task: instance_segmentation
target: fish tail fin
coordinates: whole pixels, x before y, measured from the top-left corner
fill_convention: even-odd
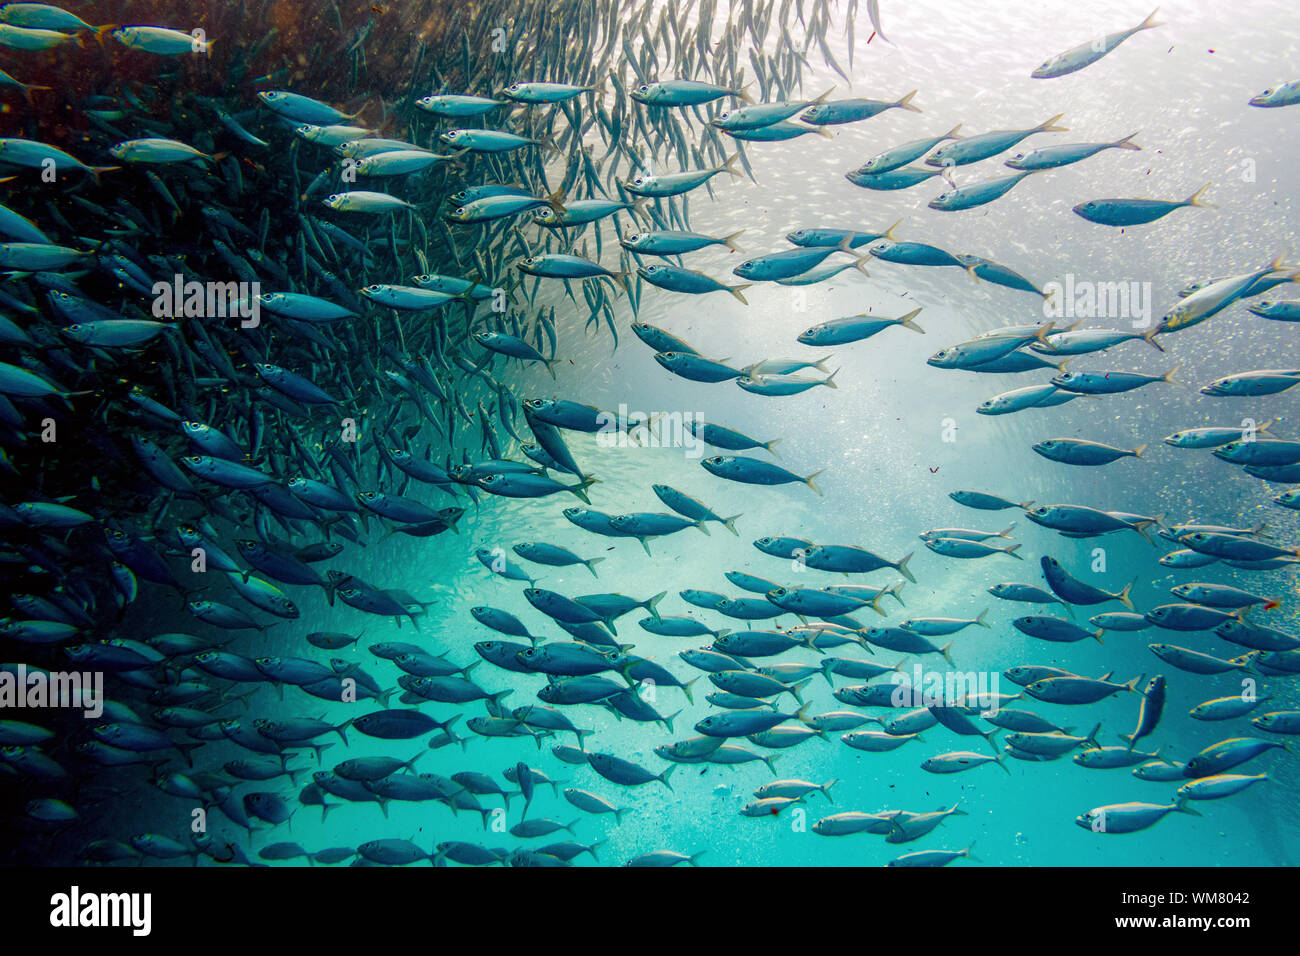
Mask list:
[[[1098,737],[1103,723],[1099,721],[1085,738],[1085,742],[1090,744],[1095,748],[1099,746]],[[1122,738],[1126,738],[1127,735],[1121,735]]]
[[[953,666],[953,662],[950,653],[953,641],[948,643],[938,650],[941,655],[950,666]]]
[[[756,102],[747,91],[753,84],[753,80],[743,83],[744,77],[743,67],[737,79],[743,82],[733,94],[743,103],[747,105],[752,105]]]
[[[1133,587],[1137,581],[1137,577],[1134,580],[1128,583],[1116,597],[1127,607],[1132,611],[1134,607],[1130,594]]]
[[[1196,816],[1203,816],[1200,812],[1189,806],[1185,797],[1180,797],[1176,799],[1176,804],[1175,808],[1177,812],[1181,812]]]
[[[599,482],[599,479],[589,476],[581,480],[577,485],[571,486],[566,490],[568,490],[587,504],[591,503],[585,490],[591,485]]]
[[[991,628],[991,626],[985,619],[989,609],[987,608],[980,612],[974,622],[979,626],[987,628]]]
[[[101,184],[100,177],[103,173],[119,170],[121,166],[91,166],[87,167],[94,181],[97,186]]]
[[[762,447],[776,458],[781,458],[781,455],[772,447],[782,440],[778,437],[777,439],[773,439],[763,444]]]
[[[596,557],[583,562],[584,564],[593,575],[593,577],[598,578],[598,575],[594,567],[595,564],[605,560],[605,557]]]
[[[914,551],[905,555],[897,564],[895,568],[902,576],[912,583],[916,583],[916,579],[912,573],[908,568],[908,563],[915,553]],[[894,594],[897,599],[897,592],[895,589]]]
[[[854,268],[865,276],[869,276],[870,275],[865,266],[866,262],[873,257],[869,255],[865,255],[856,259],[853,265]]]
[[[1132,141],[1133,137],[1138,136],[1140,131],[1129,135],[1111,144],[1113,148],[1133,150],[1141,151],[1142,147]]]
[[[812,129],[812,131],[824,138],[833,139],[835,138],[835,134],[826,126],[819,126]]]
[[[1017,524],[1016,522],[1012,522],[1008,527],[998,532],[998,536],[1004,538],[1010,538],[1012,532],[1015,528]]]
[[[736,240],[743,234],[745,230],[738,231],[723,237],[721,241],[731,252],[743,254],[744,250],[736,244]]]
[[[1015,543],[1004,549],[1000,549],[1006,554],[1019,560],[1023,560],[1022,556],[1016,553],[1021,546],[1021,543]]]
[[[666,787],[671,791],[673,790],[669,778],[678,765],[676,764],[672,764],[659,775],[656,778]]]
[[[734,286],[729,286],[723,287],[731,294],[743,304],[748,305],[748,301],[742,294],[743,290],[749,288],[752,283],[744,283]]]
[[[894,234],[894,230],[902,223],[903,219],[900,219],[896,221],[887,228],[882,238],[884,238],[890,241],[897,241],[897,238]]]
[[[822,492],[815,483],[814,479],[823,472],[820,470],[802,479],[803,482],[819,496],[823,496]]]
[[[1131,453],[1133,457],[1140,458],[1142,452],[1146,450],[1148,444],[1141,444],[1134,448]]]
[[[740,158],[741,154],[737,152],[724,160],[722,169],[729,173],[736,178],[744,178],[744,174],[735,166]]]
[[[1181,385],[1185,383],[1181,383],[1172,377],[1181,369],[1181,365],[1176,365],[1163,376],[1161,380],[1169,384]]]
[[[739,536],[738,532],[735,527],[734,522],[743,515],[741,514],[737,514],[725,519],[724,517],[723,522],[724,526],[734,535]]]
[[[900,317],[898,321],[901,326],[908,329],[921,334],[925,334],[925,330],[911,320],[923,310],[919,307]]]
[[[662,599],[666,596],[667,591],[662,591],[646,601],[646,611],[658,619],[660,616],[657,611],[657,606]]]
[[[898,108],[919,113],[923,111],[918,107],[912,105],[911,101],[918,91],[914,89],[905,95],[894,105]]]
[[[992,758],[1009,776],[1012,775],[1010,770],[1004,761],[1003,757],[1000,753],[998,757]]]
[[[21,87],[24,97],[29,106],[34,105],[33,98],[31,94],[33,90],[48,91],[53,87],[34,84],[22,84]]]
[[[940,138],[941,140],[958,139],[962,138],[957,134],[963,124],[959,123],[951,129]]]
[[[1054,116],[1044,122],[1037,127],[1036,132],[1047,132],[1068,131],[1067,127],[1056,125],[1056,121],[1060,120],[1064,114],[1062,113]]]
[[[1161,331],[1158,327],[1150,330],[1142,334],[1142,339],[1158,351],[1163,353],[1166,349],[1157,341],[1155,337]]]
[[[1164,22],[1155,20],[1156,15],[1160,11],[1158,6],[1137,28],[1137,30],[1150,29],[1164,25]]]
[[[1209,208],[1215,208],[1214,205],[1203,201],[1202,197],[1213,184],[1208,182],[1192,194],[1184,203],[1184,205],[1196,207]]]
[[[812,679],[810,677],[793,684],[787,685],[787,689],[799,704],[803,704],[802,691],[803,687]]]
[[[818,105],[823,104],[835,89],[835,87],[831,87],[813,100],[809,105]]]
[[[835,371],[831,372],[825,380],[820,384],[833,389],[838,389],[838,386],[836,385],[834,380],[840,369],[836,369]],[[821,363],[817,363],[819,367]]]

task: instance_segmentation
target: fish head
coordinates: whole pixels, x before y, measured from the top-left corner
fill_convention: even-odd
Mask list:
[[[956,348],[946,348],[937,352],[927,360],[927,364],[936,367],[942,367],[956,358],[958,354]]]
[[[660,365],[670,369],[677,365],[682,364],[683,360],[681,353],[673,352],[661,352],[654,355],[655,359]]]
[[[1031,74],[1031,78],[1052,78],[1061,58],[1060,56],[1054,56],[1037,67]]]

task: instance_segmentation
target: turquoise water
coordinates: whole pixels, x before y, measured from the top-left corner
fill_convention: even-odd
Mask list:
[[[328,565],[432,603],[417,630],[325,601],[318,589],[292,589],[301,617],[226,647],[249,656],[345,657],[391,687],[399,671],[364,650],[378,640],[414,641],[463,665],[476,659],[472,643],[499,637],[470,617],[471,606],[504,608],[548,640],[568,638],[523,598],[523,585],[491,575],[473,553],[539,540],[603,558],[597,582],[585,568],[528,567],[540,586],[569,596],[615,590],[640,600],[667,591],[657,609],[732,628],[745,625],[686,605],[677,592],[690,587],[741,596],[722,574],[742,570],[787,586],[822,587],[850,580],[760,553],[750,542],[767,534],[862,546],[893,560],[914,551],[903,599],[857,615],[865,626],[894,625],[911,616],[988,617],[952,638],[952,668],[997,680],[1005,668],[1033,662],[1122,681],[1163,673],[1169,684],[1163,720],[1140,747],[1180,761],[1225,736],[1262,735],[1245,718],[1210,724],[1186,715],[1198,702],[1243,692],[1242,674],[1201,676],[1172,669],[1146,648],[1159,640],[1230,658],[1245,651],[1206,632],[1107,632],[1102,643],[1047,644],[1019,633],[1010,620],[1037,610],[991,597],[985,589],[1001,580],[1043,584],[1037,560],[1049,554],[1086,582],[1115,592],[1131,581],[1138,611],[1174,601],[1167,589],[1192,580],[1235,585],[1282,602],[1249,618],[1289,632],[1297,627],[1293,570],[1165,569],[1156,559],[1176,546],[1126,533],[1071,542],[1015,511],[973,512],[947,498],[956,489],[977,489],[1020,501],[1078,504],[1187,522],[1248,526],[1265,521],[1276,543],[1295,542],[1297,517],[1270,500],[1283,491],[1211,456],[1160,442],[1178,429],[1290,418],[1295,397],[1213,398],[1196,389],[1223,374],[1291,365],[1293,329],[1233,306],[1197,327],[1162,338],[1163,354],[1138,341],[1070,361],[1070,370],[1174,372],[1176,383],[995,418],[975,414],[980,401],[1050,376],[976,374],[927,366],[933,352],[992,329],[1044,319],[1036,297],[976,280],[960,270],[907,267],[871,259],[865,277],[851,270],[802,290],[761,283],[746,290],[747,306],[723,294],[694,298],[642,285],[635,317],[626,297],[614,299],[617,349],[607,331],[584,331],[587,312],[544,283],[538,300],[557,307],[557,381],[540,366],[493,365],[518,398],[551,397],[664,417],[695,415],[764,440],[780,438],[778,464],[817,479],[821,497],[805,486],[750,487],[712,477],[689,447],[605,447],[592,434],[565,433],[576,459],[595,477],[590,507],[612,514],[665,511],[649,485],[668,483],[736,520],[737,537],[718,524],[653,540],[648,557],[635,540],[590,536],[564,519],[570,495],[521,502],[481,494],[453,533],[425,539],[372,532]],[[921,114],[894,110],[822,137],[745,147],[756,181],[719,177],[689,200],[691,229],[715,236],[738,231],[746,256],[783,250],[790,230],[826,226],[880,232],[899,219],[898,236],[1002,262],[1039,284],[1138,282],[1156,319],[1191,281],[1249,272],[1295,251],[1296,145],[1288,111],[1249,108],[1249,97],[1291,78],[1299,37],[1282,3],[1164,3],[1161,28],[1139,34],[1084,72],[1046,82],[1028,77],[1036,64],[1095,35],[1138,23],[1148,10],[1127,2],[994,4],[962,11],[940,2],[884,3],[882,25],[897,47],[872,39],[865,9],[858,12],[851,87],[810,52],[801,93],[895,99],[914,89]],[[292,839],[310,851],[392,837],[428,847],[453,839],[512,849],[567,839],[599,844],[599,862],[615,865],[656,849],[703,855],[701,865],[878,866],[909,850],[967,848],[988,866],[1291,865],[1299,853],[1296,758],[1273,752],[1231,772],[1268,773],[1271,781],[1130,836],[1091,833],[1073,821],[1090,808],[1131,801],[1166,803],[1177,786],[1062,761],[984,766],[948,777],[923,772],[921,761],[949,750],[988,750],[937,726],[891,753],[859,753],[829,734],[781,752],[775,775],[836,785],[767,820],[740,816],[755,788],[776,778],[764,764],[677,766],[666,786],[620,787],[549,753],[572,734],[534,741],[470,736],[463,722],[486,712],[483,704],[421,706],[442,721],[459,712],[466,748],[349,735],[349,744],[293,760],[294,770],[326,769],[345,757],[422,755],[420,773],[490,772],[497,781],[520,761],[626,809],[621,821],[582,813],[541,785],[528,815],[578,823],[569,834],[525,841],[500,831],[519,822],[520,800],[489,820],[434,804],[341,804],[327,813],[301,806],[288,826],[258,828],[250,838],[212,811],[213,835],[237,839],[251,857],[268,844]],[[1058,143],[1111,141],[1134,132],[1142,152],[1111,150],[1075,165],[1034,175],[993,204],[954,214],[926,209],[939,184],[882,194],[853,187],[843,174],[887,147],[962,125],[963,133],[1035,125],[1060,112],[1069,133],[1036,135],[1012,152]],[[693,705],[678,688],[655,687],[651,703],[676,729],[618,719],[595,704],[564,708],[595,749],[660,772],[668,766],[652,748],[692,735],[713,685],[676,656],[705,639],[658,637],[637,627],[640,610],[618,620],[618,640],[695,684]],[[633,320],[661,327],[736,368],[768,358],[824,356],[838,386],[775,399],[671,376],[628,328]],[[819,817],[843,811],[934,810],[958,804],[962,810],[920,841],[897,848],[878,836],[823,837],[811,831]],[[141,809],[96,808],[91,839],[151,830],[185,840],[192,807],[134,777],[124,787]],[[1158,222],[1121,231],[1083,221],[1070,207],[1103,196],[1183,199],[1208,181],[1210,209],[1180,209]],[[864,312],[893,317],[918,307],[924,335],[892,328],[869,340],[825,350],[803,347],[794,337],[816,323]],[[1003,529],[1012,522],[1019,555],[960,561],[929,552],[916,536],[934,527]],[[1029,708],[1081,733],[1100,721],[1107,746],[1137,725],[1138,696],[1125,693],[1082,708],[1030,703]],[[341,723],[373,705],[330,705],[295,690],[261,687],[240,717],[322,716]],[[1070,467],[1040,458],[1030,444],[1059,436],[1148,450],[1099,468]],[[472,678],[511,707],[527,706],[544,680],[480,664]],[[136,634],[203,628],[149,592],[127,621]],[[1297,707],[1294,682],[1250,673],[1271,711]],[[724,278],[743,257],[718,247],[689,255],[689,267]],[[356,646],[332,656],[310,648],[304,635],[321,629],[364,634]],[[804,690],[810,714],[846,709],[819,675]],[[946,670],[940,657],[919,659],[876,648],[873,661]],[[828,43],[847,72],[842,6],[835,11]],[[956,171],[961,184],[1001,173],[998,158]],[[444,493],[415,484],[404,493],[437,509],[454,503]],[[200,767],[244,756],[231,744],[200,750]],[[298,787],[283,779],[242,789],[272,789],[295,805]],[[1124,329],[1128,317],[1089,316],[1083,325]],[[850,582],[892,585],[899,575],[884,569]],[[820,655],[800,648],[774,660],[817,664]],[[615,235],[605,221],[603,263],[612,265]],[[466,406],[491,394],[479,384],[465,383]],[[1076,609],[1078,622],[1119,604]]]

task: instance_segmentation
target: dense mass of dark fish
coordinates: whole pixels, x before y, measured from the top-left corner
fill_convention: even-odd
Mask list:
[[[801,72],[814,54],[848,83],[855,48],[885,39],[877,6],[819,0],[641,5],[610,3],[324,6],[302,31],[285,3],[229,5],[182,29],[177,10],[136,5],[110,28],[41,4],[0,5],[7,196],[0,214],[0,457],[7,612],[0,629],[4,673],[103,672],[108,701],[93,722],[70,709],[0,714],[0,779],[16,860],[569,865],[597,845],[540,841],[568,828],[527,810],[564,764],[590,767],[593,789],[563,790],[577,810],[622,819],[618,790],[669,782],[677,763],[745,764],[830,732],[862,752],[890,751],[935,725],[990,747],[935,755],[921,765],[933,774],[1064,757],[1180,785],[1168,802],[1099,806],[1076,821],[1101,833],[1131,832],[1265,778],[1228,772],[1286,738],[1233,737],[1182,762],[1138,747],[1160,722],[1166,679],[1099,680],[1033,664],[1006,672],[1030,699],[1083,706],[1123,692],[1141,696],[1139,725],[1116,747],[1000,699],[918,703],[885,678],[899,668],[840,648],[948,658],[946,636],[986,621],[927,617],[876,627],[852,615],[904,604],[898,584],[791,588],[735,571],[727,578],[749,598],[687,590],[682,600],[730,619],[728,631],[615,592],[572,597],[537,587],[530,569],[597,564],[584,547],[519,542],[509,554],[473,545],[473,516],[494,497],[582,499],[564,515],[585,533],[640,542],[714,522],[737,534],[733,519],[664,484],[653,487],[668,512],[612,515],[587,507],[600,488],[566,444],[565,433],[653,429],[571,400],[519,396],[502,370],[507,362],[540,363],[568,389],[559,335],[579,324],[620,344],[620,298],[744,290],[683,266],[689,251],[736,240],[690,233],[688,194],[720,175],[757,177],[743,145],[820,132],[913,102],[802,96]],[[1178,602],[1139,615],[1125,591],[1104,592],[1044,555],[1044,584],[996,583],[995,597],[1067,611],[1016,618],[1017,631],[1058,645],[1146,627],[1213,632],[1246,652],[1230,661],[1169,643],[1150,646],[1169,666],[1197,675],[1239,670],[1278,680],[1300,672],[1300,642],[1240,611],[1276,603],[1228,585],[1182,584]],[[1088,354],[1137,338],[1163,350],[1172,334],[1296,277],[1280,259],[1249,274],[1199,283],[1147,334],[1035,324],[999,329],[936,353],[932,366],[985,372],[1052,371],[1052,381],[992,398],[979,411],[996,415],[1165,382],[1171,377],[1061,368],[1042,357]],[[419,626],[440,613],[428,599],[351,574],[349,558],[397,533],[417,538],[459,533],[490,572],[519,583],[549,632],[487,605],[431,643]],[[957,491],[953,500],[978,510],[1022,509],[1028,520],[1072,538],[1154,532],[1179,546],[1161,565],[1271,569],[1298,559],[1265,532]],[[428,802],[482,814],[517,798],[512,847],[376,838],[329,850],[283,840],[295,808],[359,803]],[[673,734],[672,722],[637,692],[642,683],[693,692],[660,661],[633,654],[614,623],[631,612],[652,635],[711,637],[710,646],[676,654],[717,688],[695,734],[654,747],[664,766],[649,769],[603,749],[569,716],[589,704]],[[810,227],[786,251],[748,259],[734,270],[741,281],[807,284],[874,260],[948,267],[1039,297],[1037,285],[994,261],[880,233]],[[1053,119],[1033,128],[902,144],[848,174],[864,189],[905,189],[1058,129]],[[727,367],[652,325],[632,326],[669,373],[777,397],[836,382],[816,360]],[[1180,431],[1168,444],[1209,450],[1269,481],[1300,481],[1300,446],[1262,428]],[[263,631],[300,615],[293,597],[319,591],[330,605],[413,627],[366,644],[322,621],[301,646],[269,656]],[[701,462],[715,476],[758,486],[815,481],[758,456],[772,445],[711,424],[696,436],[725,454]],[[1000,198],[1025,175],[1133,144],[1128,139],[1017,155],[1008,178],[951,187],[931,208],[964,209]],[[876,833],[895,845],[923,839],[957,809],[831,813],[812,826],[818,834]],[[758,550],[826,572],[912,571],[860,547],[763,536]],[[492,737],[534,737],[541,762],[505,771],[419,772],[410,740],[487,767]],[[146,786],[178,799],[151,832],[117,833],[105,797]],[[1200,203],[1203,189],[1184,201],[1097,199],[1074,209],[1090,222],[1131,227]],[[1020,557],[1004,531],[926,530],[924,546],[946,558]],[[896,324],[917,332],[916,310],[898,318],[855,316],[809,329],[798,341],[815,347],[859,341]],[[763,818],[830,792],[833,781],[772,780],[740,812]],[[1300,369],[1235,373],[1204,389],[1210,395],[1270,395],[1300,382]],[[1142,451],[1055,438],[1034,447],[1052,461],[1095,467]],[[1049,59],[1034,77],[1079,71],[1155,21]],[[537,704],[510,707],[485,677],[495,669],[538,677]],[[193,633],[140,633],[144,611],[177,600],[193,618]],[[187,825],[194,806],[224,815],[249,838],[220,841]],[[848,711],[811,715],[801,693],[813,676],[826,678]],[[632,865],[693,864],[702,847],[646,847]],[[1252,721],[1272,736],[1300,731],[1300,713],[1277,710]],[[347,757],[356,735],[395,742],[391,757]],[[934,849],[904,854],[899,865],[944,865],[970,852]],[[1227,698],[1200,705],[1213,717],[1245,718],[1257,702]],[[257,283],[261,293],[211,298],[208,283]],[[1250,100],[1262,108],[1296,102],[1292,84]],[[1128,607],[1078,624],[1074,609],[1112,602]],[[1264,318],[1295,320],[1292,302],[1252,306]],[[849,62],[837,63],[827,37],[845,27]],[[91,65],[60,78],[75,46]],[[753,629],[788,614],[800,625]],[[300,782],[308,751],[320,766]]]

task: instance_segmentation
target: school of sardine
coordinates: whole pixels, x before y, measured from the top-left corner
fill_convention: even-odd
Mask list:
[[[409,81],[337,100],[285,84],[293,63],[256,78],[247,69],[272,38],[191,30],[185,9],[159,25],[101,24],[95,5],[0,4],[1,95],[8,104],[0,146],[0,451],[5,609],[0,626],[0,778],[22,859],[37,859],[44,834],[78,836],[81,863],[560,865],[594,861],[610,832],[638,813],[636,788],[705,786],[677,769],[704,763],[757,784],[736,810],[752,826],[802,810],[820,837],[869,833],[905,850],[890,866],[942,866],[974,855],[935,831],[974,805],[833,808],[835,780],[781,778],[776,764],[786,747],[848,747],[870,756],[906,747],[920,775],[982,774],[991,762],[1033,787],[1034,763],[1068,758],[1085,769],[1131,768],[1131,802],[1054,811],[1104,839],[1196,813],[1270,778],[1260,767],[1300,731],[1300,711],[1262,706],[1300,667],[1300,639],[1269,620],[1283,597],[1196,579],[1211,564],[1248,574],[1295,565],[1300,548],[1262,526],[1221,526],[1174,514],[1025,500],[1014,474],[1001,487],[950,492],[971,527],[915,528],[917,550],[877,554],[869,541],[809,541],[783,525],[782,500],[817,493],[822,461],[781,461],[775,436],[697,422],[692,437],[710,448],[689,491],[640,476],[662,509],[630,513],[604,494],[590,435],[647,442],[660,423],[583,403],[583,370],[565,358],[566,337],[607,334],[615,350],[651,350],[663,376],[747,391],[758,403],[823,387],[852,398],[831,354],[926,332],[924,307],[827,319],[791,337],[789,355],[752,361],[702,354],[675,333],[635,320],[644,297],[731,295],[763,282],[799,286],[891,268],[953,267],[950,281],[1023,291],[1024,318],[934,351],[935,369],[1022,375],[1031,383],[987,398],[980,415],[1007,415],[1179,384],[1179,333],[1233,308],[1272,322],[1300,322],[1287,250],[1238,274],[1195,278],[1146,331],[1043,321],[1043,284],[995,261],[996,247],[956,252],[925,243],[925,217],[998,203],[1021,181],[1077,162],[1122,162],[1140,147],[1136,112],[1067,145],[1063,116],[1007,116],[1008,129],[980,131],[925,112],[925,89],[851,93],[855,54],[888,43],[876,0],[576,2],[447,8],[433,45],[392,33],[396,14],[380,6],[346,47],[355,84],[371,43],[411,44]],[[844,229],[810,222],[785,236],[691,231],[689,205],[765,174],[745,144],[821,140],[892,109],[916,114],[918,138],[881,150],[845,174],[862,190],[931,190],[909,220]],[[1275,506],[1300,511],[1300,443],[1283,420],[1236,427],[1232,398],[1274,395],[1300,384],[1300,368],[1239,369],[1227,358],[1199,401],[1224,427],[1188,427],[1162,440],[1189,455],[1212,456],[1276,486]],[[451,619],[436,598],[357,576],[357,554],[390,548],[396,535],[455,541],[466,562],[519,593],[534,613],[522,617],[486,601]],[[1134,535],[1151,542],[1151,565],[1187,573],[1164,605],[1139,610],[1123,589],[1012,539],[1021,520],[1072,540]],[[969,628],[994,628],[1024,648],[1025,663],[1003,673],[1018,692],[934,701],[899,678],[917,663],[943,668]],[[671,588],[654,542],[675,534],[718,535],[771,557],[773,580],[739,571]],[[1159,230],[1162,217],[1206,215],[1208,184],[1153,181],[1149,197],[1078,197],[1072,213],[1102,227]],[[961,560],[984,560],[990,608],[975,616],[925,616],[906,606],[907,586]],[[1037,649],[1156,633],[1147,674],[1081,672],[1034,662]],[[1155,13],[1025,69],[1043,82],[1152,49]],[[75,117],[54,114],[51,87],[24,79],[76,46],[109,64]],[[15,696],[63,672],[104,674],[102,713],[9,709]],[[475,525],[502,498],[526,500],[572,526],[548,541],[481,539]],[[1050,468],[1138,467],[1147,450],[1058,435],[1032,445]],[[294,814],[368,803],[372,828],[332,847],[300,845],[291,835]],[[97,791],[136,786],[167,796],[152,831],[115,833]],[[1159,726],[1167,703],[1224,726],[1225,739],[1195,754],[1164,745]],[[588,724],[599,710],[640,725],[646,759],[615,751]],[[1200,701],[1198,680],[1233,671],[1256,679],[1260,693]],[[151,634],[127,624],[142,607],[182,607],[192,627]],[[706,847],[647,845],[627,866],[695,865]],[[419,840],[383,828],[393,800],[429,806]],[[1300,104],[1297,81],[1238,95],[1242,111]],[[296,645],[267,646],[308,596],[325,601]],[[636,580],[605,580],[598,565],[613,548],[643,555]],[[1133,704],[1131,727],[1102,727],[1088,708],[1117,695]],[[1130,372],[1116,355],[1149,347],[1168,357],[1167,374]],[[440,820],[482,815],[480,842],[438,839]],[[691,253],[719,247],[735,253],[731,276],[691,269]],[[221,53],[222,93],[187,89],[187,78]],[[548,589],[548,572],[589,571],[591,594]],[[841,80],[834,89],[802,89],[813,52]],[[236,838],[189,826],[195,807],[229,822]],[[506,763],[500,738],[531,738],[537,757]],[[743,516],[713,504],[715,492],[748,485]],[[1197,648],[1206,631],[1241,651],[1230,659]],[[825,680],[839,708],[818,711],[807,698]],[[792,560],[815,575],[806,587],[779,580]],[[850,56],[838,63],[827,39],[843,30]],[[115,80],[122,62],[146,78]]]

